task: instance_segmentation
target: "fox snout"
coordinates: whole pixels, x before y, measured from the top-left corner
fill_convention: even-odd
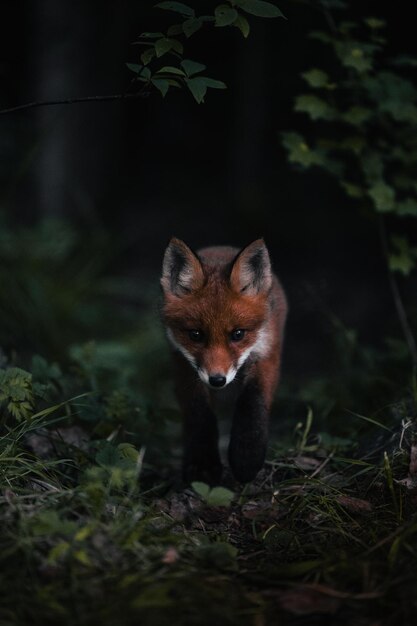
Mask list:
[[[210,387],[219,389],[224,387],[234,380],[236,374],[236,370],[232,365],[226,370],[224,371],[219,368],[217,369],[210,369],[203,367],[197,367],[198,374],[202,381],[206,383]]]
[[[220,374],[209,375],[209,384],[213,387],[221,388],[221,387],[225,386],[226,382],[226,376]]]

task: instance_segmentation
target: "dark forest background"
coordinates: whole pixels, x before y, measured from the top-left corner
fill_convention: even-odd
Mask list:
[[[171,234],[184,239],[194,248],[213,243],[241,245],[264,235],[277,271],[287,289],[291,308],[286,351],[287,366],[296,374],[303,370],[316,371],[326,366],[326,325],[317,311],[319,301],[350,327],[356,328],[364,341],[378,341],[388,332],[395,333],[396,321],[377,233],[373,220],[359,219],[356,209],[334,180],[317,169],[304,174],[289,165],[278,135],[283,131],[302,129],[309,121],[292,110],[295,96],[302,88],[301,71],[323,64],[328,50],[308,37],[312,30],[326,28],[325,17],[312,3],[282,2],[287,20],[252,19],[252,32],[246,41],[236,29],[213,29],[217,32],[201,32],[187,42],[189,57],[207,63],[210,75],[227,82],[227,91],[210,91],[204,105],[197,105],[188,93],[171,91],[164,100],[156,92],[143,99],[126,102],[103,102],[45,107],[2,116],[0,120],[2,141],[0,149],[2,210],[13,225],[32,225],[45,216],[69,220],[82,234],[86,248],[101,233],[108,238],[106,246],[114,247],[110,263],[113,274],[133,279],[136,300],[140,303],[144,290],[157,281],[161,257]],[[131,45],[142,31],[159,29],[173,20],[165,11],[153,9],[153,2],[77,2],[47,0],[34,2],[2,2],[1,38],[0,97],[2,108],[30,101],[124,92],[132,77],[124,63],[138,59],[138,47]],[[410,5],[399,10],[391,3],[350,3],[352,18],[374,14],[386,20],[390,52],[416,52]]]

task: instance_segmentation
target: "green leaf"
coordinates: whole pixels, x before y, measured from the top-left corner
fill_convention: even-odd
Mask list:
[[[207,497],[206,496],[206,501],[209,506],[226,506],[224,507],[230,506],[232,499],[233,501],[234,493],[228,489],[221,487],[215,487],[211,489]]]
[[[311,87],[315,88],[319,88],[326,87],[329,83],[329,78],[327,74],[323,71],[316,68],[314,68],[302,74],[302,76]]]
[[[263,0],[235,0],[234,4],[239,7],[246,12],[253,15],[260,17],[272,18],[281,17],[285,18],[284,14],[281,11],[278,7],[271,3]]]
[[[313,120],[323,119],[326,120],[331,120],[335,118],[335,111],[329,104],[317,96],[310,94],[304,94],[306,95],[301,95],[296,98],[295,107],[294,107],[296,111],[307,113]]]
[[[91,566],[92,564],[90,559],[87,553],[84,549],[73,550],[73,558],[83,565],[87,566]]]
[[[226,84],[222,81],[221,81],[206,77],[201,77],[201,80],[205,80],[204,81],[207,87],[217,89],[225,89],[227,88]]]
[[[131,63],[126,63],[126,66],[132,71],[138,75],[143,67],[143,65]]]
[[[60,534],[63,535],[72,535],[77,529],[77,525],[75,521],[65,519],[61,519],[58,512],[54,510],[45,510],[36,514],[31,520],[31,527],[32,531],[35,536],[43,536]]]
[[[216,7],[215,12],[215,26],[219,27],[223,27],[228,26],[234,23],[238,16],[238,12],[229,5],[222,4]]]
[[[171,25],[168,29],[167,31],[168,37],[171,37],[179,35],[183,33],[183,24],[177,24],[175,25]]]
[[[351,41],[349,42],[337,42],[335,45],[335,49],[342,64],[346,67],[354,68],[359,73],[366,73],[373,69],[373,59],[372,54],[376,49],[377,47],[370,44],[363,44],[359,42]]]
[[[34,381],[43,382],[47,382],[48,380],[52,380],[56,381],[63,376],[60,368],[57,363],[48,363],[45,358],[44,358],[39,355],[33,355],[31,363],[31,368],[32,376]]]
[[[225,89],[226,85],[221,81],[215,80],[210,78],[198,76],[194,78],[186,78],[185,81],[187,85],[195,99],[199,104],[204,102],[204,98],[208,87],[218,89]]]
[[[250,26],[248,21],[243,15],[239,14],[238,15],[238,16],[233,24],[233,26],[237,27],[241,32],[243,34],[244,38],[247,38],[250,32]]]
[[[155,51],[157,58],[159,58],[168,52],[174,47],[173,44],[173,39],[164,37],[156,41],[155,46]]]
[[[362,188],[357,185],[355,185],[346,181],[341,181],[341,184],[347,195],[353,198],[359,198],[363,197],[364,194]]]
[[[393,254],[389,256],[389,267],[391,271],[396,271],[401,273],[407,277],[415,267],[415,262],[408,256],[404,254],[400,255],[395,255]]]
[[[133,462],[136,463],[140,454],[133,444],[127,443],[120,443],[117,447],[120,457],[128,459]]]
[[[19,421],[23,419],[30,420],[34,402],[33,386],[32,383],[32,375],[28,372],[16,367],[0,370],[0,406],[5,405],[9,414]]]
[[[203,21],[201,18],[196,18],[192,17],[194,18],[190,18],[183,23],[182,28],[183,31],[187,38],[189,38],[190,37],[202,27]]]
[[[165,97],[166,93],[167,93],[169,88],[169,84],[168,80],[159,78],[152,78],[151,81],[154,86],[159,90],[163,97]]]
[[[357,155],[360,155],[362,151],[366,148],[366,140],[361,136],[347,136],[343,141],[338,144],[341,149],[353,152]]]
[[[364,23],[372,29],[380,29],[384,28],[386,24],[385,21],[374,17],[364,18]]]
[[[181,42],[179,40],[175,39],[170,39],[170,40],[172,43],[172,49],[180,55],[184,54],[183,53],[183,46]]]
[[[184,71],[179,68],[172,66],[165,66],[158,70],[157,74],[162,73],[166,73],[178,75],[183,76],[185,75]]]
[[[185,59],[180,64],[181,66],[184,70],[188,77],[192,77],[193,75],[198,73],[206,69],[206,66],[200,63],[191,60]]]
[[[154,47],[151,47],[142,53],[140,57],[143,64],[146,65],[154,58],[156,53]]]
[[[160,32],[143,32],[142,34],[141,32],[140,38],[149,39],[157,39],[163,37],[164,37],[164,33]]]
[[[362,156],[361,163],[362,169],[364,173],[366,179],[368,183],[372,184],[379,181],[383,177],[384,166],[381,157],[381,155],[375,152],[367,152]]]
[[[282,143],[289,153],[288,158],[291,163],[295,163],[304,167],[309,167],[313,165],[323,165],[323,155],[309,147],[302,136],[297,133],[291,132],[282,133]]]
[[[417,258],[417,248],[412,248],[406,238],[397,236],[393,236],[391,239],[393,245],[396,250],[396,253],[392,253],[389,258],[389,266],[391,271],[397,271],[407,276],[415,266]]]
[[[115,447],[109,443],[107,441],[104,446],[98,451],[95,457],[95,460],[97,464],[103,467],[116,467],[120,459],[119,455]]]
[[[70,543],[67,541],[59,541],[56,545],[52,547],[48,554],[48,558],[47,559],[50,564],[54,565],[58,564],[60,560],[67,555],[71,547]]]
[[[359,106],[352,106],[343,114],[342,119],[346,122],[352,125],[356,126],[360,126],[370,118],[372,114],[372,110]]]
[[[401,100],[384,100],[379,103],[379,108],[382,112],[389,113],[395,121],[402,122],[409,122],[415,125],[417,122],[417,107],[414,103]]]
[[[146,82],[150,80],[151,76],[151,72],[149,68],[148,67],[144,67],[138,76],[138,79],[142,81],[142,82]]]
[[[210,488],[206,483],[198,481],[196,481],[191,483],[191,486],[194,490],[202,499],[206,500],[207,497],[210,491]]]
[[[394,189],[381,180],[371,186],[368,190],[368,194],[372,199],[374,204],[377,211],[383,213],[393,211],[395,208],[395,194]]]
[[[179,2],[169,1],[165,1],[159,3],[154,6],[157,8],[173,11],[185,16],[190,17],[194,17],[195,13],[194,9],[184,4]]]
[[[413,216],[417,217],[417,202],[415,198],[408,197],[404,201],[397,203],[396,208],[396,213],[401,216]]]
[[[409,80],[395,73],[387,71],[381,71],[372,77],[368,77],[364,80],[364,84],[370,96],[378,106],[382,103],[398,101],[403,104],[406,103],[415,103],[417,100],[417,90],[415,85]]]

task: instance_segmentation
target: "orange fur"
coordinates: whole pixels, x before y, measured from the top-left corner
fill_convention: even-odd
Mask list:
[[[254,398],[261,414],[263,440],[266,432],[267,417],[279,376],[283,333],[287,309],[285,294],[276,276],[272,274],[267,250],[262,240],[257,240],[241,251],[235,248],[219,246],[201,249],[196,255],[182,241],[173,239],[165,254],[162,280],[164,299],[162,313],[177,360],[177,394],[184,412],[190,433],[194,429],[194,440],[199,437],[195,424],[198,420],[199,406],[203,406],[202,412],[207,416],[208,390],[206,386],[213,375],[222,375],[232,382],[239,371],[239,380],[255,390],[240,410],[244,413]],[[234,423],[232,435],[237,442],[244,441],[238,422]],[[251,421],[256,421],[256,409],[251,409],[253,416],[244,419],[246,432],[251,432]],[[243,338],[237,341],[230,339],[238,328],[244,330]],[[234,464],[239,465],[235,458],[240,453],[233,451]],[[199,332],[200,340],[193,339],[195,331]],[[190,405],[196,406],[193,410],[197,417],[193,418]],[[237,449],[244,448],[246,444],[238,443]],[[187,455],[193,457],[193,452],[189,450]],[[209,436],[215,439],[214,430]]]

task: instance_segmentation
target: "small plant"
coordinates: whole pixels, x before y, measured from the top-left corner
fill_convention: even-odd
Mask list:
[[[9,415],[13,416],[18,421],[30,419],[34,404],[34,391],[32,381],[32,375],[28,372],[16,367],[12,367],[4,370],[0,370],[0,407],[3,406]]]
[[[235,495],[231,490],[219,486],[211,488],[205,482],[194,481],[191,486],[194,490],[208,506],[222,506],[229,507]]]

